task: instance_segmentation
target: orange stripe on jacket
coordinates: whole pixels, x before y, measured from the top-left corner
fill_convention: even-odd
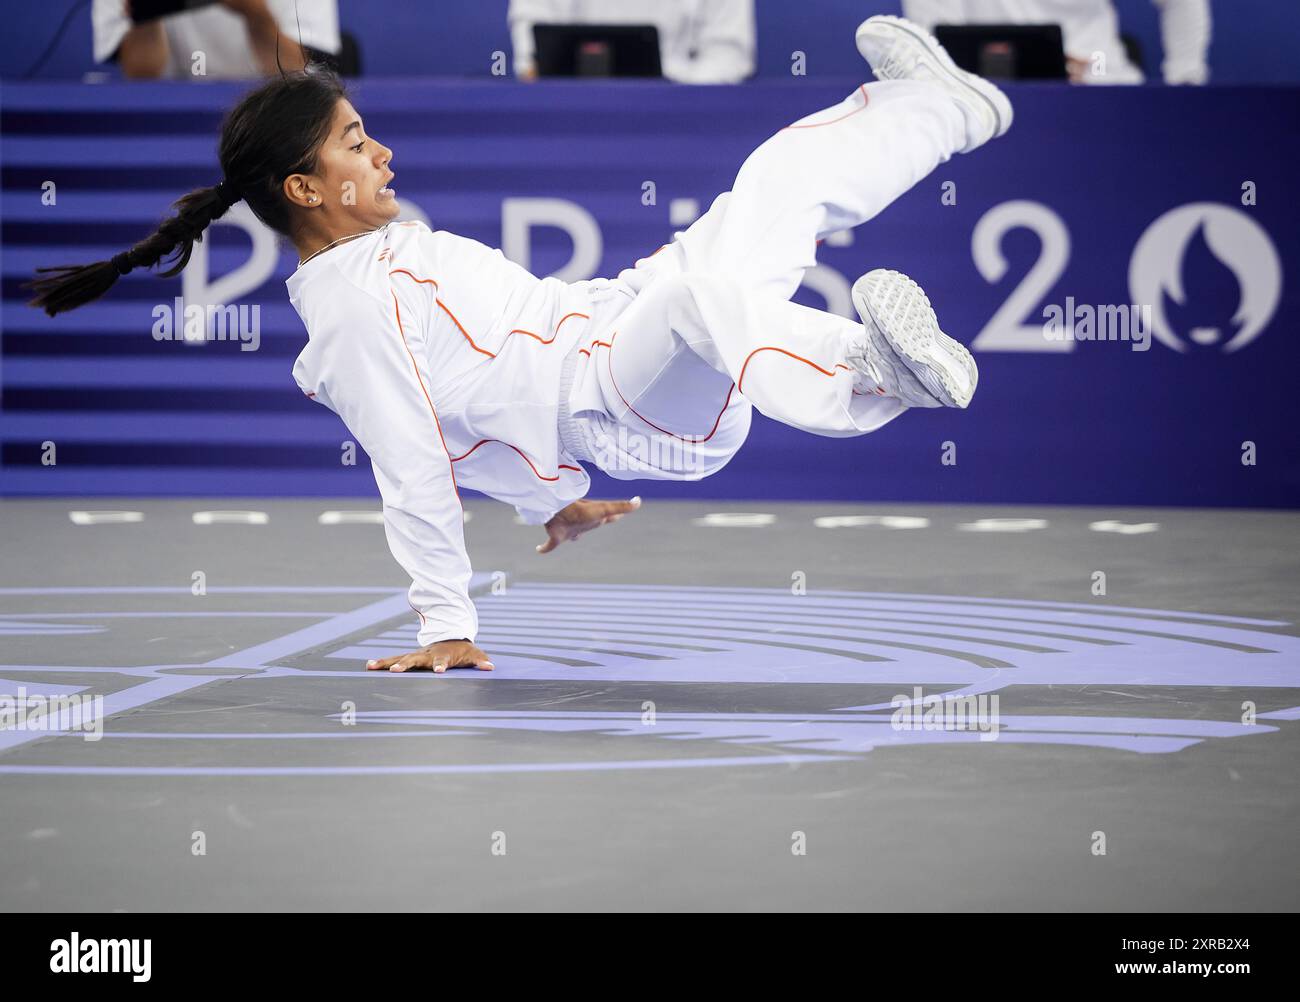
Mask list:
[[[436,411],[419,371],[418,365],[406,339],[400,315],[400,308],[396,295],[392,293],[397,325],[405,349],[409,357],[418,383],[423,393],[432,415],[445,453],[448,457],[450,470],[457,499],[463,509],[463,502],[460,498],[454,470]]]
[[[497,357],[496,353],[479,346],[468,333],[455,315],[435,292],[435,300],[440,308],[444,311],[474,350],[493,358]],[[534,338],[540,343],[549,345],[554,342],[560,328],[567,320],[573,317],[589,319],[589,315],[573,312],[564,316],[558,323],[550,339],[545,339],[535,333],[520,329],[510,331],[507,336],[514,334],[524,334]],[[439,283],[433,279],[417,277],[405,269],[399,268],[390,270],[389,275],[402,274],[418,283],[434,285],[436,291],[440,289]]]
[[[563,316],[557,325],[550,339],[544,339],[540,336],[527,330],[517,329],[508,332],[507,337],[514,334],[524,334],[535,339],[540,343],[548,345],[554,342],[560,328],[567,320],[573,317],[577,317],[585,319],[590,319],[588,315],[576,312],[572,312]]]
[[[510,443],[495,439],[483,439],[478,442],[466,452],[460,456],[451,459],[452,464],[458,462],[468,457],[482,445],[490,443],[495,443],[505,445],[512,449],[521,456],[540,480],[554,482],[559,480],[558,474],[552,477],[541,474],[531,460],[522,450]],[[559,464],[559,468],[572,470],[576,472],[583,472],[580,468],[565,464]]]
[[[589,347],[589,349],[579,349],[579,354],[585,354],[590,357],[591,353],[591,349],[601,346],[610,347],[612,343],[596,340]]]

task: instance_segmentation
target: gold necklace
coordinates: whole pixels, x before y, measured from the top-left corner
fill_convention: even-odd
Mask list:
[[[300,268],[316,256],[338,244],[377,231],[378,227],[370,230],[364,231],[339,238],[327,244],[304,259],[300,259],[299,263],[297,267]]]

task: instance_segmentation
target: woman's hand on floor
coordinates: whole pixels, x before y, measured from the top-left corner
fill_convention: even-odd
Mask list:
[[[576,540],[586,533],[604,524],[616,521],[624,515],[639,508],[642,502],[639,496],[626,501],[593,501],[584,499],[573,502],[554,515],[545,525],[548,536],[547,541],[536,548],[539,554],[549,553],[563,542]]]
[[[494,666],[484,651],[467,640],[445,640],[428,645],[419,651],[388,658],[369,660],[366,666],[368,670],[386,670],[398,672],[421,668],[429,668],[438,673],[445,672],[447,668],[464,667],[474,667],[484,671],[492,670]]]

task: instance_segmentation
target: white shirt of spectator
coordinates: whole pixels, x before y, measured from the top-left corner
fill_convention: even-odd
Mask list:
[[[169,57],[164,77],[182,80],[193,77],[193,53],[204,52],[204,79],[254,79],[264,75],[256,60],[243,18],[220,3],[214,3],[206,7],[165,17],[163,23],[169,46]],[[267,5],[285,37],[332,54],[338,53],[340,46],[337,0],[297,0],[295,14],[295,0],[267,0]],[[132,25],[124,0],[94,0],[92,10],[94,59],[101,64],[114,56]]]
[[[1134,84],[1143,82],[1143,72],[1129,60],[1121,40],[1117,14],[1111,0],[902,0],[904,16],[931,30],[936,24],[1055,23],[1061,25],[1066,56],[1093,63],[1098,53],[1104,57],[1104,73],[1085,72],[1084,82],[1099,84]],[[1207,55],[1211,25],[1208,0],[1151,0],[1160,8],[1162,41],[1165,55],[1162,70],[1166,84],[1204,84],[1208,78]]]
[[[508,15],[514,53],[515,74],[524,75],[535,70],[533,26],[538,23],[565,24],[653,24],[659,32],[663,76],[676,82],[694,84],[737,83],[752,75],[755,68],[755,27],[754,0],[609,0],[510,0]]]

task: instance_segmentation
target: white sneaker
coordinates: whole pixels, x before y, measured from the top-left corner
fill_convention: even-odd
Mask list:
[[[863,320],[864,337],[849,353],[849,362],[860,375],[855,387],[862,392],[876,393],[879,389],[911,406],[929,407],[942,406],[966,408],[978,384],[978,370],[970,352],[962,345],[942,332],[928,298],[915,282],[897,271],[876,269],[859,278],[852,289],[853,302]]]
[[[924,80],[942,85],[965,112],[969,137],[968,143],[960,152],[970,152],[991,139],[1002,135],[1010,128],[1013,118],[1013,109],[1006,95],[994,84],[957,66],[943,47],[931,34],[912,22],[897,16],[877,15],[866,20],[857,29],[856,40],[859,51],[880,80]]]
[[[853,341],[847,353],[847,359],[855,373],[853,388],[855,392],[865,395],[892,397],[911,407],[942,407],[942,402],[928,392],[893,349],[871,317],[864,304],[857,307],[863,318],[859,339]]]

